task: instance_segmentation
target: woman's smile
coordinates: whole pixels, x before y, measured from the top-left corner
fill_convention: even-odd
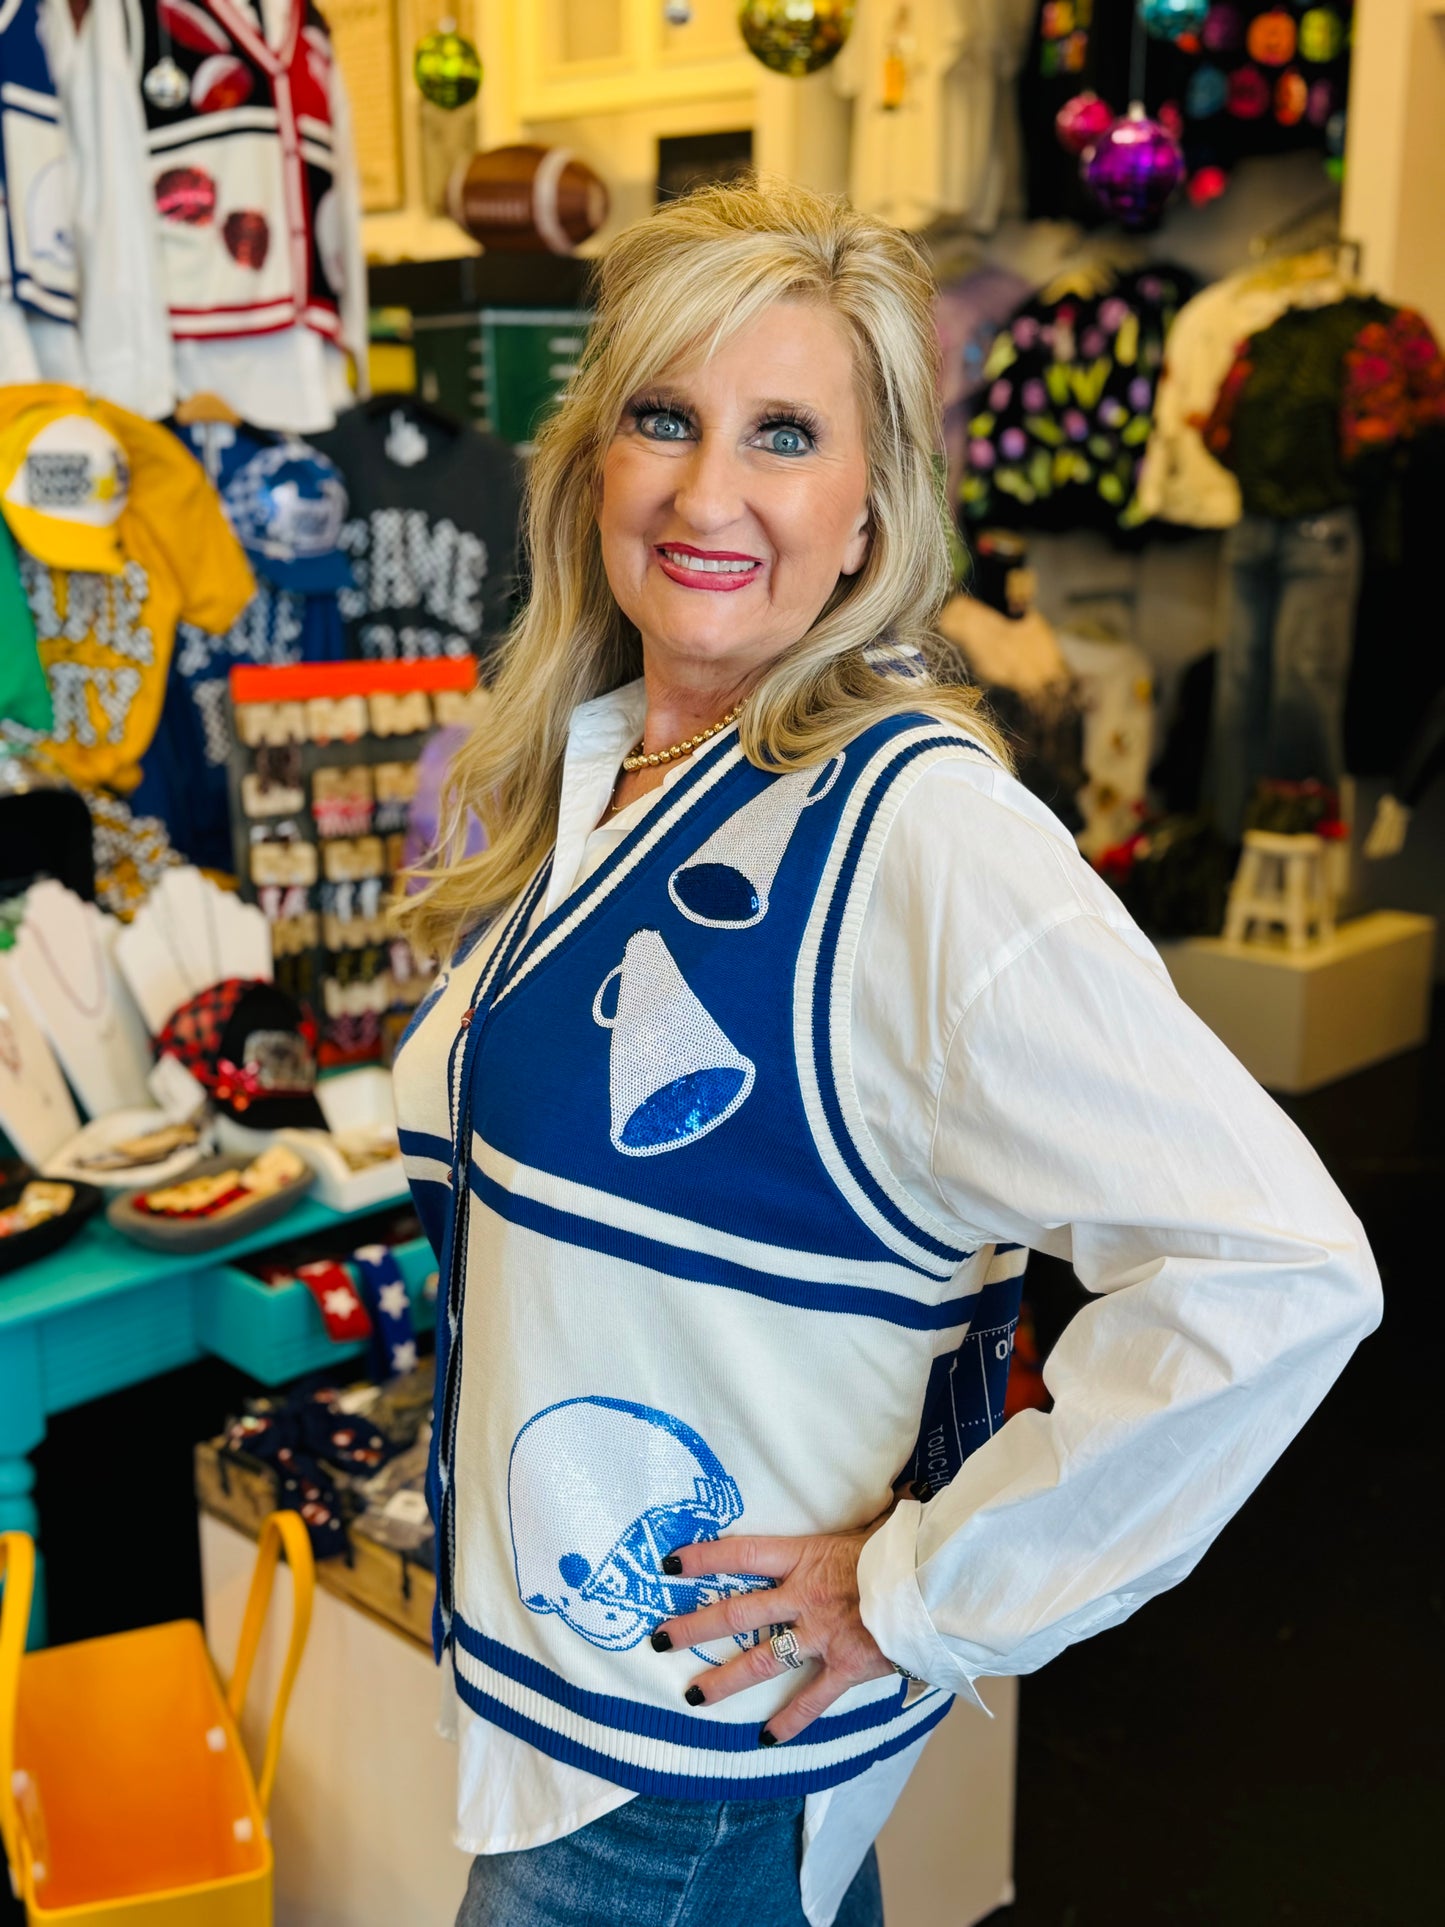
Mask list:
[[[746,587],[759,580],[766,566],[760,558],[731,551],[704,550],[687,543],[656,544],[655,553],[662,571],[671,580],[688,589],[730,592]]]

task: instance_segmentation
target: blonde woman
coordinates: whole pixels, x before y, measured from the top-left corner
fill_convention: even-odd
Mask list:
[[[540,439],[529,484],[533,593],[506,651],[489,720],[457,763],[451,814],[483,816],[486,853],[444,858],[408,914],[413,938],[450,961],[398,1057],[395,1086],[411,1180],[442,1265],[432,1499],[438,1530],[438,1641],[460,1740],[458,1840],[474,1853],[464,1927],[646,1922],[648,1927],[874,1927],[883,1918],[872,1842],[938,1719],[987,1676],[1028,1672],[1183,1577],[1311,1411],[1378,1314],[1378,1285],[1358,1224],[1295,1129],[1176,997],[1156,956],[1050,815],[1023,790],[970,692],[930,678],[931,626],[948,586],[929,277],[904,235],[804,190],[745,186],[699,192],[623,233],[604,260],[586,360]],[[1003,1395],[1027,1247],[1067,1256],[1093,1295],[1050,1360],[1051,1410],[1003,1418]]]

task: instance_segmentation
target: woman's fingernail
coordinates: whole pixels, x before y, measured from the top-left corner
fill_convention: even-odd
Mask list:
[[[665,1629],[659,1627],[651,1636],[650,1642],[653,1649],[658,1652],[666,1652],[672,1650],[673,1642]]]
[[[922,1504],[928,1503],[934,1495],[934,1490],[930,1482],[926,1479],[914,1485],[913,1495],[916,1501]]]
[[[664,1556],[661,1562],[663,1572],[674,1577],[682,1573],[682,1563],[680,1558],[675,1552]]]
[[[705,1695],[700,1687],[694,1684],[686,1689],[684,1697],[689,1705],[697,1706],[705,1704]]]
[[[777,1738],[765,1724],[760,1730],[758,1742],[760,1746],[769,1747],[777,1744]]]

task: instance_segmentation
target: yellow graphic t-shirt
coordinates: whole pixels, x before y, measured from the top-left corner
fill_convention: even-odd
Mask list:
[[[45,751],[64,775],[79,786],[132,789],[162,713],[176,623],[182,619],[218,635],[231,627],[255,591],[250,568],[203,469],[170,430],[61,384],[32,384],[0,388],[0,501],[20,548],[18,560],[55,715]],[[100,522],[113,537],[103,569],[62,566],[79,549],[90,559],[101,539]]]

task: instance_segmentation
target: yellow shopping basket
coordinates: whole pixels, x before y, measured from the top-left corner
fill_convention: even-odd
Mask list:
[[[0,1534],[0,1572],[6,1580],[0,1614],[0,1826],[14,1886],[32,1927],[53,1922],[76,1927],[271,1927],[273,1864],[265,1817],[275,1775],[286,1706],[308,1633],[315,1572],[306,1528],[295,1512],[276,1512],[265,1520],[229,1690],[223,1690],[198,1624],[186,1621],[24,1654],[34,1569],[33,1542],[23,1533]],[[240,1742],[238,1726],[282,1547],[293,1574],[294,1609],[290,1637],[257,1781]]]

